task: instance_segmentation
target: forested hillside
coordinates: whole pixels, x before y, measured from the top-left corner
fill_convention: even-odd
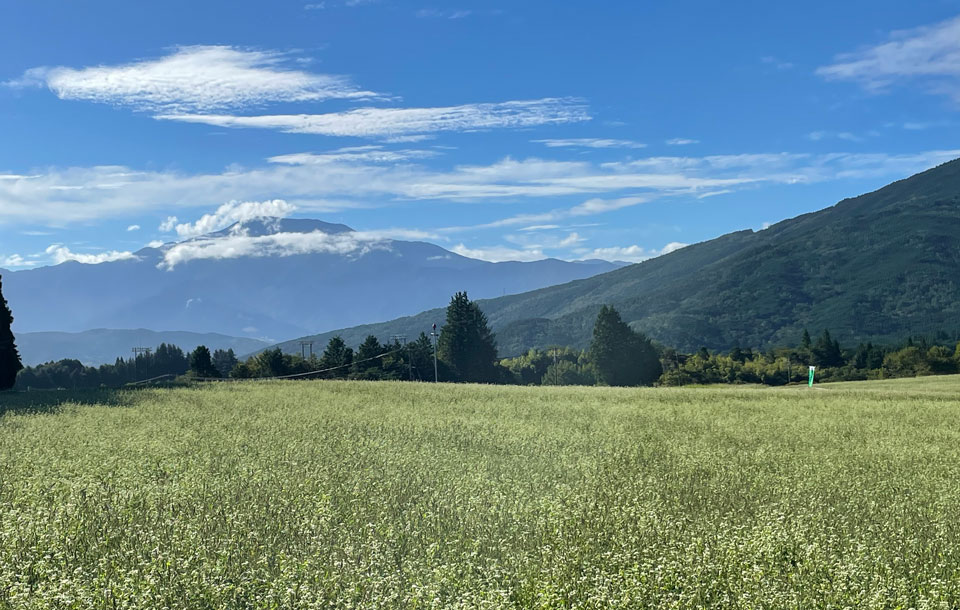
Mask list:
[[[960,327],[960,160],[955,160],[868,194],[845,200],[823,210],[786,220],[761,231],[740,231],[687,247],[657,258],[594,277],[517,295],[479,301],[496,333],[501,355],[516,355],[532,347],[563,345],[586,348],[597,312],[603,304],[613,304],[631,325],[663,343],[687,351],[703,347],[726,350],[736,345],[759,347],[792,344],[804,329],[829,329],[842,344],[895,343],[910,335],[954,334]],[[439,309],[385,323],[362,326],[317,336],[321,342],[338,333],[350,344],[358,343],[367,335],[417,334],[441,318]],[[298,344],[292,341],[283,348],[293,351]]]

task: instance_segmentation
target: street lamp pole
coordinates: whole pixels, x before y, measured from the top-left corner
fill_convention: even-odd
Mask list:
[[[434,323],[432,327],[431,337],[433,338],[434,346],[434,361],[435,383],[439,382],[438,381],[437,351],[438,335],[436,331],[436,323]]]

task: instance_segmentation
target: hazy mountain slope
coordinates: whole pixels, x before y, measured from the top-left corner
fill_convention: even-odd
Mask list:
[[[16,340],[24,364],[28,366],[69,358],[78,360],[87,365],[112,364],[118,357],[131,358],[131,348],[139,346],[154,348],[162,343],[177,345],[185,351],[191,351],[199,345],[206,345],[212,351],[218,349],[233,349],[238,355],[266,347],[267,343],[254,339],[233,337],[217,334],[203,334],[184,332],[156,332],[143,329],[131,330],[97,329],[79,333],[45,332],[17,334]]]
[[[466,258],[429,243],[382,239],[375,247],[349,252],[190,260],[167,270],[161,264],[172,245],[138,251],[137,258],[90,266],[73,262],[31,270],[4,273],[4,289],[15,315],[15,332],[78,331],[102,327],[176,329],[195,332],[217,332],[225,335],[281,338],[411,314],[443,301],[457,289],[488,297],[511,294],[589,276],[622,266],[604,261],[570,262],[551,259],[526,263],[513,262],[495,263]],[[305,219],[268,219],[245,223],[194,241],[226,239],[239,232],[249,236],[321,232],[332,235],[353,233],[349,227]]]
[[[783,221],[761,232],[741,231],[687,247],[661,257],[590,278],[520,294],[482,301],[482,306],[496,331],[502,354],[514,354],[529,347],[553,344],[588,345],[596,310],[605,302],[618,307],[624,318],[659,341],[690,351],[702,345],[712,348],[796,343],[804,326],[815,333],[826,327],[846,345],[864,341],[897,341],[910,334],[960,331],[960,163],[960,159],[814,213]],[[442,310],[437,309],[385,324],[369,325],[340,331],[350,343],[358,343],[368,332],[384,337],[398,332],[412,335],[444,319]],[[334,333],[318,337],[321,342]]]

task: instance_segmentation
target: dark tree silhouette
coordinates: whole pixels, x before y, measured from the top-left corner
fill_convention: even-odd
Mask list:
[[[656,350],[647,337],[634,331],[621,319],[620,315],[613,307],[603,306],[598,315],[594,328],[590,354],[600,380],[607,385],[620,386],[650,385],[662,375],[662,367]]]
[[[329,373],[330,376],[337,377],[346,377],[349,372],[349,366],[353,361],[353,350],[347,346],[343,339],[339,335],[331,338],[321,358],[320,364],[323,369],[331,369],[339,367]]]
[[[499,381],[499,373],[496,365],[497,353],[495,337],[489,328],[486,317],[477,304],[469,300],[466,292],[458,292],[453,296],[446,312],[446,324],[442,329],[438,344],[438,358],[445,363],[456,380],[464,382],[493,383]]]
[[[203,345],[199,345],[190,356],[190,370],[196,377],[207,378],[217,378],[221,376],[219,371],[214,367],[209,349]]]
[[[213,365],[218,371],[221,377],[227,378],[233,369],[237,366],[238,360],[233,349],[224,350],[220,349],[215,350],[212,356],[212,361]]]
[[[386,351],[375,335],[368,335],[363,342],[358,348],[354,367],[356,374],[362,377],[376,378],[381,367],[381,361],[375,358]]]
[[[16,384],[17,375],[23,368],[12,331],[13,316],[2,293],[2,278],[0,278],[0,390],[9,390]]]
[[[844,364],[843,354],[838,342],[833,340],[828,330],[824,330],[824,332],[813,347],[812,352],[814,364],[824,367],[841,366]]]

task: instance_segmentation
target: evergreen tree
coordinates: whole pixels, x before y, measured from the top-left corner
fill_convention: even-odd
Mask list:
[[[844,362],[843,354],[838,342],[833,340],[828,330],[825,330],[812,349],[813,360],[815,365],[825,367],[831,367],[842,366]]]
[[[266,350],[258,355],[253,361],[247,363],[250,371],[254,377],[274,377],[286,375],[290,373],[287,360],[280,348],[275,348]]]
[[[0,391],[10,389],[15,385],[18,373],[23,368],[12,331],[13,316],[2,293],[2,278],[0,278]]]
[[[851,362],[856,369],[870,369],[868,370],[879,369],[882,365],[884,354],[884,350],[875,346],[870,342],[866,344],[861,343],[857,348]]]
[[[648,338],[632,330],[621,318],[619,313],[613,307],[603,306],[598,315],[594,328],[590,354],[601,382],[613,386],[650,385],[662,375],[662,367],[656,350]]]
[[[380,378],[381,362],[377,357],[386,351],[375,335],[368,335],[364,341],[358,348],[354,368],[355,373],[358,377],[367,379]]]
[[[446,323],[442,329],[437,348],[438,357],[449,369],[455,380],[463,382],[488,383],[498,382],[499,372],[496,365],[497,355],[495,336],[489,328],[486,317],[477,304],[469,300],[466,292],[457,292],[452,298],[446,312]]]
[[[729,356],[732,360],[740,363],[744,363],[747,359],[747,357],[739,346],[736,346],[730,351]]]
[[[218,378],[221,376],[219,371],[214,367],[209,349],[203,345],[199,345],[190,356],[190,371],[194,376],[204,378]]]
[[[433,362],[434,364],[434,350],[432,340],[425,332],[421,332],[416,341],[408,344],[407,347],[408,355],[411,360],[413,369],[414,379],[424,381],[433,381],[434,377]],[[440,375],[444,372],[440,370]]]
[[[804,327],[801,342],[801,349],[809,351],[811,348],[811,338],[808,330]]]
[[[214,351],[212,358],[213,365],[218,371],[221,377],[229,377],[231,372],[238,365],[238,360],[233,349],[231,348],[227,350],[218,349]]]
[[[331,338],[321,358],[320,364],[322,369],[331,369],[337,367],[342,367],[330,372],[333,377],[345,377],[349,372],[349,366],[353,361],[353,350],[347,346],[342,338],[338,335]]]

